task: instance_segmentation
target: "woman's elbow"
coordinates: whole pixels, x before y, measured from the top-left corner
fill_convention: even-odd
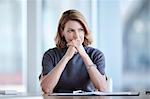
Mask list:
[[[51,89],[47,86],[48,85],[42,82],[41,83],[40,85],[42,90],[45,94],[49,93],[53,93],[49,90],[53,90]]]
[[[100,88],[100,91],[103,92],[107,92],[107,87],[104,87]]]
[[[108,91],[107,87],[107,83],[103,82],[105,83],[98,84],[97,89],[102,92],[107,92]]]
[[[100,86],[102,87],[97,87],[97,90],[101,92],[107,92],[107,88],[105,87],[104,87]]]

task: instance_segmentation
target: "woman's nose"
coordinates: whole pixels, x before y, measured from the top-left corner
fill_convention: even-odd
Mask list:
[[[74,39],[79,39],[79,34],[80,33],[76,32],[74,34]]]

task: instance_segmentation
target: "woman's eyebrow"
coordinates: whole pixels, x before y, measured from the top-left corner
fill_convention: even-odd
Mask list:
[[[81,27],[78,27],[80,28],[76,28],[79,29],[85,29]],[[69,29],[76,30],[72,28],[71,28],[67,28]]]
[[[75,29],[72,28],[67,28],[73,30]]]

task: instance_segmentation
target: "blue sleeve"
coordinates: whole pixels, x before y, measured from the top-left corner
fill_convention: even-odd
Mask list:
[[[42,64],[42,72],[43,76],[48,74],[54,67],[54,61],[53,52],[50,50],[46,52],[45,53],[43,57]]]
[[[94,57],[93,60],[94,64],[96,65],[98,70],[99,70],[102,75],[106,74],[105,73],[105,60],[104,56],[102,52],[98,50],[96,50],[93,57]]]

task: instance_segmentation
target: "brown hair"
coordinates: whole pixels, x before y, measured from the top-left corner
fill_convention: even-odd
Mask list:
[[[59,21],[58,27],[57,29],[57,33],[55,39],[56,45],[57,47],[62,48],[66,47],[66,45],[67,43],[65,39],[62,35],[62,33],[64,29],[65,25],[69,20],[73,20],[77,21],[83,26],[85,34],[83,45],[84,45],[86,46],[91,44],[92,42],[92,38],[91,33],[86,22],[84,17],[79,11],[75,10],[68,10],[64,12],[61,17]]]

